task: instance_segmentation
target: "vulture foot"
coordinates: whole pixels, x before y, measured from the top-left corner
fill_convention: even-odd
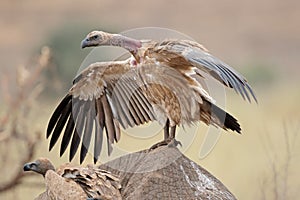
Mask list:
[[[169,138],[165,140],[164,140],[153,145],[149,148],[149,151],[151,151],[161,146],[163,146],[167,145],[169,147],[177,147],[175,146],[180,145],[182,148],[182,143],[174,138]]]

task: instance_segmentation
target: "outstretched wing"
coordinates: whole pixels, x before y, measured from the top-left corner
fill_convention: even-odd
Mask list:
[[[201,96],[194,91],[190,89],[188,79],[174,68],[150,61],[137,66],[130,66],[130,60],[125,61],[119,61],[93,64],[83,71],[74,81],[73,86],[57,107],[50,119],[47,130],[47,138],[51,136],[49,148],[51,150],[57,141],[62,132],[63,134],[60,151],[60,156],[64,153],[70,142],[70,153],[69,160],[73,159],[81,142],[80,157],[80,163],[84,160],[89,148],[92,136],[92,132],[94,132],[94,162],[96,162],[102,148],[103,136],[103,129],[106,132],[109,155],[112,149],[111,144],[120,139],[120,124],[124,129],[143,124],[153,120],[157,120],[162,123],[166,122],[167,113],[173,112],[172,117],[177,113],[178,123],[192,123],[190,116],[194,114],[200,117],[200,110],[198,105],[201,100]]]
[[[120,139],[120,125],[124,128],[131,127],[155,120],[165,124],[166,118],[170,118],[176,124],[186,124],[201,120],[208,124],[213,123],[212,120],[206,119],[200,117],[203,103],[203,98],[208,100],[207,95],[203,95],[201,91],[192,89],[193,80],[183,74],[174,68],[160,63],[150,61],[137,66],[131,66],[129,60],[104,63],[96,63],[91,65],[76,78],[73,86],[57,107],[50,119],[47,130],[47,138],[51,136],[49,149],[51,150],[57,141],[62,132],[64,132],[61,144],[60,155],[64,153],[70,142],[70,153],[69,160],[72,160],[81,144],[80,155],[80,163],[82,163],[86,155],[89,148],[93,131],[94,133],[94,162],[97,162],[98,157],[102,148],[103,136],[103,130],[105,129],[107,140],[109,155],[112,149],[111,144]]]
[[[132,70],[129,61],[117,61],[119,62],[98,63],[92,64],[79,75],[75,80],[73,86],[57,107],[50,119],[47,130],[47,138],[51,136],[49,148],[51,150],[64,130],[60,151],[60,155],[62,155],[71,141],[69,161],[71,161],[75,155],[81,141],[80,160],[80,164],[84,159],[90,145],[93,129],[95,134],[94,149],[94,161],[96,163],[102,147],[103,135],[104,128],[107,136],[108,151],[109,155],[111,151],[111,144],[120,139],[120,130],[119,123],[124,128],[131,127],[145,123],[155,119],[151,111],[151,105],[147,99],[139,89],[139,82],[135,80],[139,77],[136,72]]]
[[[244,77],[228,65],[219,59],[209,53],[204,47],[197,43],[192,41],[184,40],[167,40],[159,43],[160,51],[166,51],[178,54],[182,56],[200,71],[195,71],[201,75],[201,71],[205,72],[209,74],[216,79],[228,87],[232,88],[244,98],[248,98],[247,99],[250,103],[251,101],[250,95],[256,102],[257,100],[253,91],[248,83]]]

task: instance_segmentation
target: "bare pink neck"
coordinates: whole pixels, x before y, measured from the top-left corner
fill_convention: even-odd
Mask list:
[[[112,38],[111,37],[111,41],[110,45],[115,46],[119,46],[123,48],[124,48],[130,52],[131,52],[135,57],[138,50],[142,45],[141,41],[121,35],[117,34],[114,34]]]

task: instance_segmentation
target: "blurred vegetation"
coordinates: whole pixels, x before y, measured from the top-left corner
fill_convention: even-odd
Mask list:
[[[15,77],[1,75],[1,93],[3,93],[4,105],[4,109],[0,116],[0,159],[2,171],[5,175],[0,181],[0,193],[3,194],[7,193],[16,189],[18,185],[22,184],[26,175],[23,172],[23,164],[33,160],[37,150],[37,146],[41,140],[42,131],[36,129],[35,124],[31,118],[31,114],[37,109],[40,109],[34,106],[38,105],[37,100],[38,97],[45,88],[45,80],[42,74],[44,70],[51,66],[50,60],[51,51],[49,47],[45,46],[41,48],[40,53],[32,58],[32,62],[27,65],[20,65],[17,69]],[[16,88],[12,89],[12,85],[16,85]]]
[[[85,27],[73,25],[67,25],[60,28],[49,36],[48,42],[46,42],[53,51],[52,58],[52,62],[54,66],[45,71],[46,77],[49,83],[55,83],[53,84],[48,84],[49,87],[46,90],[49,97],[49,94],[55,94],[55,95],[64,93],[71,85],[72,81],[75,76],[80,64],[88,52],[86,51],[82,51],[80,47],[80,42],[85,34],[83,30],[89,30]]]
[[[242,69],[242,73],[247,79],[251,84],[259,86],[269,85],[277,81],[281,78],[279,75],[278,68],[277,66],[273,66],[263,61],[250,61],[252,62],[248,62]]]
[[[62,27],[55,32],[49,39],[49,45],[52,50],[53,48],[55,62],[57,62],[58,76],[62,80],[72,80],[76,74],[80,64],[87,54],[88,52],[81,50],[80,45],[80,41],[85,37],[87,28],[85,27],[73,25],[66,25],[69,27]]]
[[[52,49],[51,61],[53,66],[49,68],[45,71],[45,76],[48,82],[45,95],[49,97],[63,94],[69,89],[72,84],[72,81],[76,75],[82,62],[91,50],[92,49],[81,49],[81,42],[90,31],[95,29],[95,26],[91,25],[86,25],[73,23],[69,23],[64,25],[52,32],[46,40],[46,44]],[[105,27],[101,27],[101,30],[105,30]]]
[[[300,179],[295,179],[292,177],[297,177],[298,172],[297,168],[294,164],[297,158],[297,149],[299,149],[299,143],[296,142],[299,141],[299,135],[300,121],[295,124],[288,122],[284,122],[281,132],[276,138],[272,137],[271,134],[266,131],[262,139],[263,144],[265,148],[266,160],[268,164],[268,170],[261,177],[261,186],[260,184],[261,195],[260,199],[263,200],[271,199],[278,200],[297,199],[298,193],[298,189],[297,187],[300,183]],[[280,152],[276,151],[279,147],[281,150]],[[277,139],[280,138],[280,141]]]

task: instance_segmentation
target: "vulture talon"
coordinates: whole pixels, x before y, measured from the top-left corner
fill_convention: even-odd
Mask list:
[[[178,140],[177,140],[174,138],[169,142],[168,147],[177,147],[179,145],[181,147],[182,147],[182,143]]]
[[[168,138],[168,139],[161,141],[153,145],[149,148],[149,151],[151,151],[159,147],[164,146],[173,147],[177,147],[179,144],[182,148],[182,143],[174,138]]]

